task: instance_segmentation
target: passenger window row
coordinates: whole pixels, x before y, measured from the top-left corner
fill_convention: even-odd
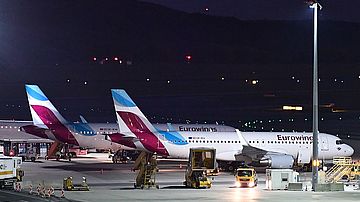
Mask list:
[[[19,127],[16,126],[0,126],[1,129],[5,129],[3,128],[8,129],[9,128],[10,129],[14,128],[15,129]]]
[[[175,141],[171,141],[169,142],[180,143],[223,143],[221,144],[230,143],[242,143],[239,141],[228,141],[212,140],[188,140],[182,141],[184,140],[173,140]]]
[[[304,142],[298,141],[267,141],[268,144],[312,144],[312,141],[302,141]],[[250,145],[251,143],[254,144],[259,144],[260,141],[249,141]],[[264,144],[265,144],[266,141],[261,141],[263,145]]]

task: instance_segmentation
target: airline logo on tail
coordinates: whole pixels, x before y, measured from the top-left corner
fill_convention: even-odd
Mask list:
[[[61,115],[58,111],[52,104],[41,90],[37,85],[25,85],[32,117],[34,125],[43,128],[49,129],[52,133],[59,141],[68,143],[70,144],[79,145],[77,141],[73,135],[66,126],[67,122]]]
[[[185,140],[179,133],[175,132],[159,131],[155,128],[153,126],[144,115],[124,90],[120,89],[113,89],[111,90],[120,129],[120,133],[125,134],[129,134],[134,136],[139,139],[144,148],[151,152],[155,152],[159,154],[166,155],[170,155],[160,139],[167,140],[173,144],[182,145],[188,144]]]

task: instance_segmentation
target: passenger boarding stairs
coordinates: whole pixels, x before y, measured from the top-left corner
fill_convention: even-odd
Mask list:
[[[143,151],[142,151],[136,160],[134,164],[134,166],[133,170],[139,170],[138,174],[136,178],[136,182],[134,183],[134,187],[137,188],[142,188],[140,189],[154,187],[159,188],[159,187],[156,183],[156,178],[155,180],[156,173],[158,170],[157,165],[156,154],[150,153]]]
[[[64,144],[57,141],[55,141],[55,142],[51,144],[50,149],[49,147],[47,158],[49,159],[53,158],[57,158],[56,154],[61,151],[64,145]]]
[[[334,165],[326,172],[325,178],[325,182],[330,183],[335,183],[342,179],[345,176],[349,176],[349,174],[354,165],[351,157],[334,157],[333,160]]]

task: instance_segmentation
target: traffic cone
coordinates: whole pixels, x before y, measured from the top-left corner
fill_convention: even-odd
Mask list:
[[[50,190],[51,188],[51,195],[54,196],[55,194],[55,192],[53,186],[51,186]]]
[[[32,185],[30,183],[29,188],[29,193],[31,196],[33,192],[32,188],[33,189]]]
[[[182,169],[182,164],[181,165],[180,163],[179,168]]]
[[[15,192],[19,191],[18,190],[18,183],[15,183]]]
[[[40,195],[41,190],[41,186],[40,183],[37,187],[37,195]]]
[[[50,198],[51,196],[51,189],[49,188],[48,187],[47,196],[48,197]]]
[[[46,197],[46,189],[47,188],[43,187],[42,192],[42,196],[43,198]]]
[[[65,198],[65,193],[63,187],[61,190],[61,195],[60,196],[61,198]]]

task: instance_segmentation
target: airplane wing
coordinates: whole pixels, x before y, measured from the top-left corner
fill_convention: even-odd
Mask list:
[[[243,149],[241,155],[246,156],[250,158],[255,160],[259,160],[265,157],[266,156],[273,155],[277,155],[281,156],[283,155],[287,155],[286,152],[280,149],[273,149],[270,151],[268,151],[251,146],[247,145],[243,145]]]

